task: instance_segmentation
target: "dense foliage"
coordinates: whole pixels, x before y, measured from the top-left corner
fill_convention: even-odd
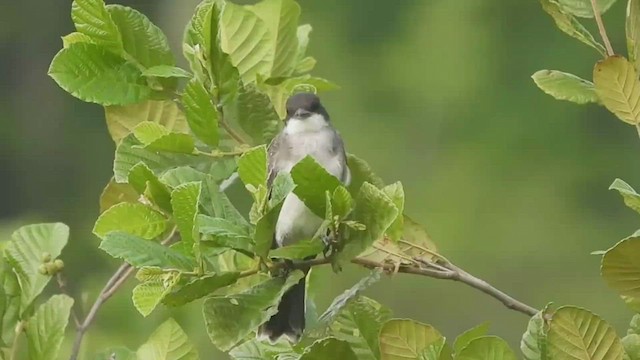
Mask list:
[[[393,318],[391,310],[360,293],[387,272],[445,270],[450,261],[438,254],[423,228],[404,214],[404,193],[401,183],[385,185],[364,161],[350,154],[348,159],[354,180],[347,188],[309,157],[298,163],[289,174],[279,174],[267,197],[266,146],[281,127],[286,98],[296,91],[323,91],[337,88],[330,81],[310,75],[316,60],[306,54],[311,25],[299,25],[300,6],[292,0],[268,0],[244,6],[221,0],[204,0],[197,8],[184,33],[183,53],[191,69],[177,68],[165,35],[145,15],[128,7],[104,4],[103,0],[75,0],[70,14],[78,31],[63,37],[63,49],[54,57],[48,74],[66,91],[81,100],[104,106],[108,130],[116,145],[113,176],[100,197],[101,212],[92,232],[101,239],[100,249],[137,270],[132,300],[140,315],[147,316],[159,306],[179,307],[205,297],[202,312],[211,343],[235,359],[516,359],[516,355],[502,339],[488,335],[488,325],[475,326],[449,343],[434,327],[407,319]],[[0,295],[3,358],[17,359],[18,340],[25,336],[30,359],[56,359],[75,302],[67,294],[55,295],[39,304],[38,297],[52,277],[61,283],[64,265],[58,258],[67,242],[69,230],[63,223],[29,225],[18,229],[3,250]],[[621,56],[607,56],[608,51],[578,22],[577,17],[595,17],[588,0],[540,0],[560,29],[608,57],[595,66],[593,83],[563,72],[543,70],[533,75],[537,85],[554,97],[579,103],[599,102],[626,123],[640,125],[640,83],[637,56],[640,46],[640,1],[630,0],[627,25],[630,62]],[[545,308],[532,317],[522,339],[521,351],[525,359],[640,359],[640,315],[633,318],[628,334],[621,340],[613,328],[595,314],[573,305],[555,309]],[[283,293],[304,275],[296,270],[285,278],[268,275],[279,270],[279,259],[298,260],[316,255],[315,265],[330,264],[337,273],[349,261],[372,269],[370,274],[334,300],[321,315],[313,303],[315,283],[309,280],[308,329],[300,344],[264,344],[254,339],[255,329],[273,314]],[[319,237],[275,250],[270,249],[275,224],[283,199],[292,191],[315,213],[325,219],[318,234],[330,231],[335,239],[328,254]],[[195,359],[199,356],[178,324],[169,318],[136,351],[119,346],[86,357],[101,359]],[[639,310],[640,237],[635,234],[603,253],[602,275],[633,309]],[[247,215],[237,210],[223,191],[239,177],[254,201]],[[620,192],[628,206],[640,213],[640,196],[627,184],[617,179],[611,186]],[[615,1],[600,1],[601,11],[606,11]],[[81,342],[81,335],[71,357],[75,358]]]

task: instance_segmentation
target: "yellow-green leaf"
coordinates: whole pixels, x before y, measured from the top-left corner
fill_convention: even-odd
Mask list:
[[[140,203],[121,203],[113,206],[100,215],[94,226],[93,232],[99,237],[103,239],[105,235],[112,231],[121,231],[147,239],[152,239],[163,233],[166,228],[166,220],[162,214]]]
[[[532,78],[536,84],[542,91],[558,100],[565,100],[580,104],[593,103],[598,103],[599,99],[595,91],[593,83],[578,77],[572,74],[554,70],[540,70],[532,75]]]
[[[124,106],[109,106],[105,107],[105,116],[108,130],[113,140],[117,143],[133,131],[136,126],[141,123],[147,121],[161,125],[171,132],[184,133],[188,132],[187,122],[184,113],[180,110],[175,102],[168,100],[160,101],[151,100]]]
[[[596,91],[604,106],[624,122],[634,125],[640,123],[640,81],[636,72],[632,64],[623,57],[616,55],[600,61],[595,65],[593,73],[593,78]]]
[[[406,319],[393,319],[388,321],[383,325],[379,335],[381,360],[396,360],[419,359],[420,354],[430,345],[444,338],[436,329],[429,325]]]
[[[592,47],[597,50],[600,54],[605,55],[606,53],[605,48],[598,42],[595,39],[584,26],[582,26],[574,16],[568,13],[554,0],[540,0],[542,7],[554,20],[558,28],[565,33]]]
[[[631,236],[619,242],[605,253],[602,259],[601,271],[603,277],[608,285],[616,290],[622,295],[640,299],[640,262],[637,260],[640,259],[640,237],[636,236]]]

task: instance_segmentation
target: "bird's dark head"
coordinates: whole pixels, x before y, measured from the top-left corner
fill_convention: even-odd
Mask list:
[[[292,119],[303,120],[311,118],[315,115],[321,115],[326,121],[330,120],[327,112],[321,103],[319,97],[312,93],[297,93],[289,98],[286,104],[287,115],[286,118],[288,120]]]

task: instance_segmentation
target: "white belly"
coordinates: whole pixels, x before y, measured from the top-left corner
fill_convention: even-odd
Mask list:
[[[283,171],[289,172],[296,163],[308,155],[312,157],[331,174],[338,178],[342,176],[346,164],[342,163],[342,154],[332,154],[333,139],[334,133],[328,129],[315,132],[299,133],[290,139],[291,152],[290,150],[291,161],[284,167]],[[279,246],[285,246],[305,239],[309,239],[313,237],[324,220],[312,213],[295,194],[291,193],[285,198],[276,226],[276,241]]]

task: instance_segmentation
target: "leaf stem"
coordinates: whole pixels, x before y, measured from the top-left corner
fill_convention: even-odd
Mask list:
[[[248,151],[250,149],[248,148],[246,149],[239,149],[232,151],[227,151],[213,150],[212,152],[208,152],[202,151],[198,149],[195,150],[195,154],[200,155],[206,156],[214,158],[219,158],[233,156],[241,155]]]
[[[219,121],[219,123],[225,130],[237,143],[242,144],[248,144],[243,138],[243,137],[239,134],[229,125],[225,119],[224,112],[221,107],[218,107]]]
[[[607,34],[600,12],[597,6],[596,0],[591,0],[591,3],[594,14],[594,17],[598,27],[601,36],[603,41],[606,48],[607,54],[608,56],[612,56],[615,54]]]
[[[18,360],[18,353],[20,336],[24,330],[24,321],[19,321],[17,325],[16,326],[15,332],[15,336],[11,349],[10,356],[9,360]]]

